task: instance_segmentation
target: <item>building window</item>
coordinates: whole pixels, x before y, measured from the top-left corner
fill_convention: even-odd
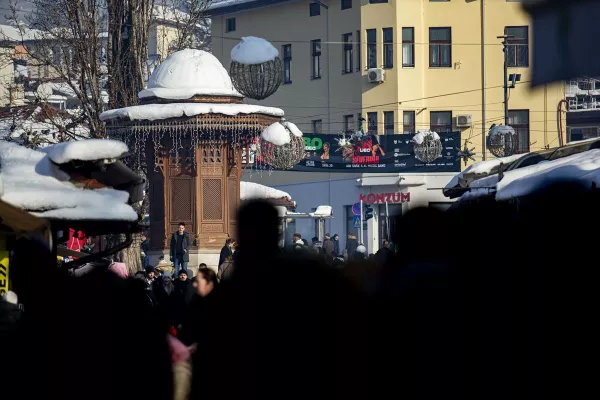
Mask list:
[[[414,44],[414,27],[402,27],[402,67],[415,67],[414,58],[415,51]]]
[[[352,8],[352,0],[342,0],[341,3],[341,10],[349,9]]]
[[[352,33],[348,33],[343,35],[342,39],[343,43],[343,73],[353,73],[353,52],[352,37]]]
[[[394,44],[393,33],[393,28],[383,28],[383,41],[384,63],[384,68],[393,68],[393,56],[394,53],[393,48]]]
[[[361,38],[360,31],[356,31],[356,35],[357,53],[357,66],[356,70],[359,71],[361,70]]]
[[[378,134],[378,129],[377,112],[369,112],[368,114],[367,112],[368,129],[368,133],[370,134],[374,134],[374,135]]]
[[[413,134],[416,132],[415,125],[415,111],[403,111],[403,133],[406,134]]]
[[[392,135],[395,133],[394,112],[392,111],[388,111],[384,112],[384,133],[387,135]]]
[[[529,110],[508,110],[508,125],[512,127],[515,131],[517,135],[518,139],[517,153],[525,153],[529,152],[530,133],[529,126]]]
[[[368,68],[377,68],[377,46],[376,31],[377,30],[373,29],[366,30],[367,38],[367,58]]]
[[[310,3],[309,6],[309,13],[310,17],[317,16],[321,15],[320,14],[321,8],[320,4],[316,3]]]
[[[311,43],[312,68],[312,79],[321,79],[321,40],[312,40]]]
[[[369,0],[369,3],[372,4],[388,3],[388,0]]]
[[[322,133],[322,120],[320,119],[318,120],[312,120],[311,122],[312,126],[312,130],[314,134]]]
[[[514,37],[506,39],[507,45],[507,63],[508,67],[528,67],[529,65],[528,26],[522,26],[518,27],[505,27],[505,35],[509,35]]]
[[[227,19],[226,20],[226,32],[232,32],[236,30],[236,19],[234,18],[229,18]]]
[[[354,133],[355,129],[354,114],[349,114],[351,115],[345,115],[344,118],[344,131],[347,135],[348,134]]]
[[[451,28],[447,27],[445,28],[429,28],[430,67],[451,67]]]
[[[430,114],[430,130],[437,133],[447,132],[451,132],[452,128],[452,111],[431,111]]]
[[[291,76],[292,51],[292,44],[282,45],[283,60],[284,68],[284,82],[282,83],[287,84],[292,83]]]

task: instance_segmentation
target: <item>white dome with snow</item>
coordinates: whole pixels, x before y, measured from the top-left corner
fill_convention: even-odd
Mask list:
[[[243,97],[233,86],[227,71],[215,56],[205,51],[193,49],[184,49],[171,55],[154,70],[148,82],[147,88],[138,93],[140,98],[156,97],[164,99],[179,100],[189,99],[197,95],[222,96],[228,96]]]

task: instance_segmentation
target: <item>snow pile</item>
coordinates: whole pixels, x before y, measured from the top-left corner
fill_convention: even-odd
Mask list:
[[[275,199],[286,199],[291,201],[291,197],[288,193],[266,186],[251,182],[240,182],[240,200]]]
[[[488,175],[500,166],[500,164],[509,164],[519,159],[526,154],[517,154],[511,156],[483,161],[478,162],[473,164],[468,167],[463,171],[453,177],[451,181],[445,186],[445,189],[450,189],[456,187],[461,179],[464,179],[467,174],[478,175]]]
[[[120,118],[132,120],[147,120],[151,121],[171,118],[188,117],[203,114],[220,114],[232,116],[240,114],[263,114],[280,117],[284,115],[284,111],[278,108],[246,104],[223,104],[201,103],[172,103],[168,104],[150,104],[134,106],[111,110],[104,112],[99,117],[103,121]]]
[[[269,126],[262,132],[261,137],[264,140],[273,144],[277,146],[282,146],[291,142],[290,134],[283,124],[279,122],[275,122]]]
[[[294,124],[290,122],[286,121],[282,122],[282,123],[294,136],[299,137],[303,137],[303,134],[298,127]]]
[[[122,142],[114,140],[91,139],[84,141],[63,142],[49,147],[47,153],[49,158],[56,164],[63,164],[74,160],[85,161],[90,161],[108,159],[118,159],[128,152],[128,148],[126,144]]]
[[[208,7],[208,10],[221,8],[246,3],[253,2],[257,0],[212,0],[212,1]]]
[[[431,136],[435,140],[440,140],[440,139],[439,135],[435,132],[423,130],[419,130],[412,139],[416,144],[421,145],[427,136]]]
[[[233,48],[231,52],[231,57],[232,61],[242,64],[251,65],[261,64],[273,60],[279,56],[279,52],[271,43],[264,39],[251,36],[246,37],[242,37],[242,41]]]
[[[332,216],[332,207],[327,205],[321,205],[317,207],[317,208],[313,214],[313,215],[318,216]]]
[[[147,88],[138,93],[139,98],[156,97],[166,99],[188,99],[198,95],[230,96],[243,97],[240,93],[236,91],[226,70],[215,56],[205,51],[193,49],[185,49],[172,54],[154,70],[148,82]]]
[[[3,183],[2,200],[24,210],[29,211],[38,216],[46,218],[63,219],[91,219],[100,220],[104,219],[133,221],[137,220],[137,214],[127,203],[129,196],[127,192],[106,188],[95,190],[88,190],[79,188],[69,182],[69,176],[52,163],[49,157],[43,152],[32,150],[16,144],[0,141],[0,177]]]
[[[515,130],[510,126],[499,125],[492,127],[492,128],[489,133],[489,136],[493,136],[501,134],[507,134],[516,135],[516,134]]]
[[[506,172],[503,179],[497,185],[496,200],[507,200],[515,197],[524,196],[558,181],[567,181],[580,183],[591,188],[592,183],[600,184],[600,149],[595,149],[555,160],[537,164],[522,168]]]

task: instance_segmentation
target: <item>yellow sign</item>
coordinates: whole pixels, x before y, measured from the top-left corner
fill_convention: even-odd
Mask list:
[[[6,239],[4,235],[0,232],[0,296],[3,296],[9,289],[9,252],[7,248]]]

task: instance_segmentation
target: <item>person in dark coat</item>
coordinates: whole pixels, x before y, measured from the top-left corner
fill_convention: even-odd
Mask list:
[[[337,257],[341,255],[340,247],[339,236],[338,234],[334,234],[334,235],[332,238],[332,239],[334,246],[334,257]]]
[[[210,313],[216,308],[215,299],[217,296],[215,294],[219,285],[217,276],[213,270],[206,267],[199,269],[198,273],[192,281],[193,283],[194,293],[190,302],[187,313],[178,337],[184,344],[190,346],[195,343],[199,343],[207,339],[206,334],[209,327],[208,321],[210,318]]]
[[[228,238],[225,243],[220,253],[218,267],[219,267],[227,260],[231,260],[233,256],[233,246],[235,245],[235,241],[233,239],[229,238]]]
[[[192,282],[188,277],[188,272],[183,269],[179,271],[178,278],[174,283],[174,289],[172,295],[173,296],[171,304],[172,308],[171,312],[173,325],[178,329],[182,323],[185,317],[188,306],[193,298],[194,290]]]
[[[335,246],[331,238],[329,233],[328,232],[325,236],[325,240],[323,242],[323,246],[324,254],[327,255],[333,255],[335,250]]]
[[[382,244],[382,248],[379,249],[376,254],[376,261],[380,263],[381,265],[385,265],[390,261],[394,254],[393,250],[391,248],[390,243],[388,240],[384,240]]]
[[[171,260],[174,264],[176,273],[179,273],[180,269],[187,270],[189,259],[189,251],[191,248],[191,239],[190,241],[189,233],[185,232],[185,224],[180,221],[178,228],[178,232],[172,234],[170,244],[170,256]]]
[[[171,275],[171,273],[167,271],[159,278],[158,278],[153,282],[152,287],[156,304],[157,311],[162,319],[165,321],[169,321],[169,313],[172,308],[172,304],[173,298],[172,294],[174,290],[174,284]]]
[[[353,257],[359,245],[358,241],[356,237],[350,234],[349,233],[346,243],[346,247],[347,253],[350,259]]]

